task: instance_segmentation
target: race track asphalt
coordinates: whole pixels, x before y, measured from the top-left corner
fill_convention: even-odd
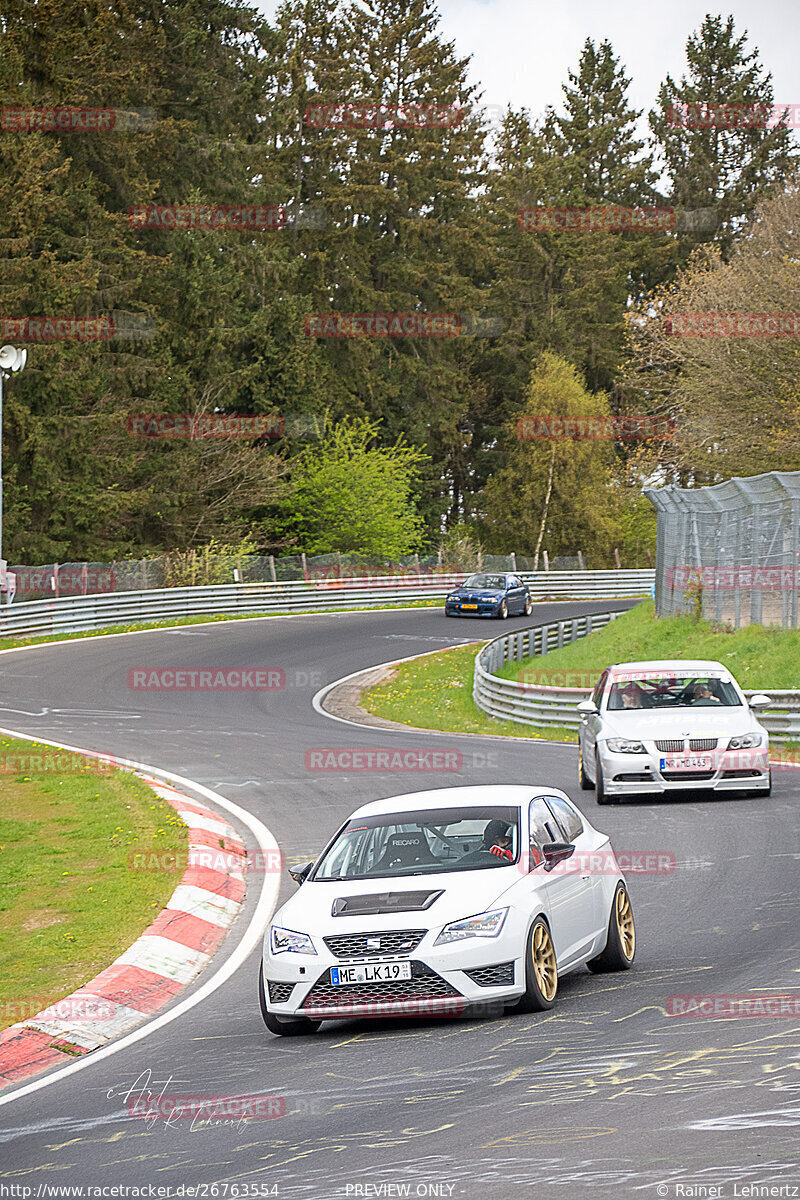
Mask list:
[[[800,1022],[795,1016],[719,1020],[669,1018],[663,1012],[669,995],[800,991],[798,944],[798,772],[776,771],[772,798],[642,801],[601,809],[575,783],[575,747],[350,727],[315,712],[310,701],[320,687],[355,670],[436,648],[496,635],[499,623],[445,619],[440,610],[405,610],[232,622],[34,648],[1,657],[0,724],[24,733],[148,763],[202,782],[255,815],[270,828],[291,861],[314,855],[348,812],[364,801],[398,793],[462,784],[546,782],[565,788],[620,851],[674,853],[674,873],[629,876],[638,927],[637,964],[623,976],[592,976],[586,969],[564,979],[551,1013],[493,1018],[331,1022],[309,1039],[277,1039],[264,1030],[256,998],[257,954],[195,1009],[127,1046],[0,1107],[0,1195],[45,1197],[68,1185],[206,1186],[199,1196],[277,1196],[284,1200],[408,1195],[510,1200],[517,1197],[734,1196],[750,1185],[800,1186]],[[286,1099],[286,1116],[242,1125],[147,1122],[127,1115],[125,1096],[152,1093],[228,1096],[266,1092]],[[456,774],[323,774],[305,769],[305,751],[323,747],[430,747],[461,749],[464,767]],[[275,692],[141,692],[127,686],[131,668],[283,668],[287,687]],[[616,606],[601,602],[537,605],[532,619],[510,619],[505,629]],[[254,887],[222,955],[230,954],[256,900]]]

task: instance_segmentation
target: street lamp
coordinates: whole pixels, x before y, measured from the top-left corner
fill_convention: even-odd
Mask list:
[[[5,345],[0,348],[0,562],[2,562],[2,520],[3,510],[2,455],[3,380],[20,371],[24,368],[27,360],[27,349],[20,350],[11,345]]]

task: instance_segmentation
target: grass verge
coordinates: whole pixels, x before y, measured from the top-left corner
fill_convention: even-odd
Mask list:
[[[119,770],[97,771],[94,761],[38,743],[0,737],[0,1029],[25,1019],[87,982],[129,946],[164,906],[179,880],[177,874],[131,870],[130,864],[135,851],[186,854],[187,830],[173,809],[133,774]]]
[[[411,726],[445,731],[564,741],[577,741],[576,731],[560,727],[531,726],[492,718],[478,708],[472,697],[474,660],[481,642],[426,656],[399,664],[392,676],[361,694],[361,706],[372,714]]]
[[[592,687],[605,667],[616,662],[678,658],[715,660],[724,664],[744,689],[800,689],[800,631],[752,625],[737,629],[689,617],[655,618],[653,601],[648,600],[623,614],[597,633],[542,656],[507,664],[497,674],[515,680],[523,672],[535,671],[534,681],[546,685],[550,676],[554,685]]]

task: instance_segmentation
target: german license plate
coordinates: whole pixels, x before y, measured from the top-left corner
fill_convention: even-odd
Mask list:
[[[331,984],[337,986],[362,983],[389,982],[396,980],[407,979],[411,978],[411,963],[407,961],[397,962],[390,961],[373,963],[344,967],[331,967],[330,972]]]
[[[477,610],[478,606],[477,604],[463,603],[460,608],[464,609]]]
[[[713,769],[713,759],[709,756],[682,756],[680,757],[668,757],[660,759],[660,769],[670,771],[700,771]]]

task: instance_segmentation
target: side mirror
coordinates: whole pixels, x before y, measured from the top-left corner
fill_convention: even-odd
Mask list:
[[[313,861],[300,864],[295,866],[289,867],[289,873],[291,877],[298,885],[303,883],[314,864]]]
[[[750,708],[756,710],[767,707],[772,705],[773,702],[771,698],[765,694],[759,693],[750,698],[749,703]]]
[[[574,854],[575,848],[573,844],[561,842],[556,842],[543,845],[542,850],[545,861],[545,871],[551,871],[556,864],[569,858]]]
[[[587,699],[577,703],[577,711],[583,716],[591,716],[599,711],[593,700]]]

